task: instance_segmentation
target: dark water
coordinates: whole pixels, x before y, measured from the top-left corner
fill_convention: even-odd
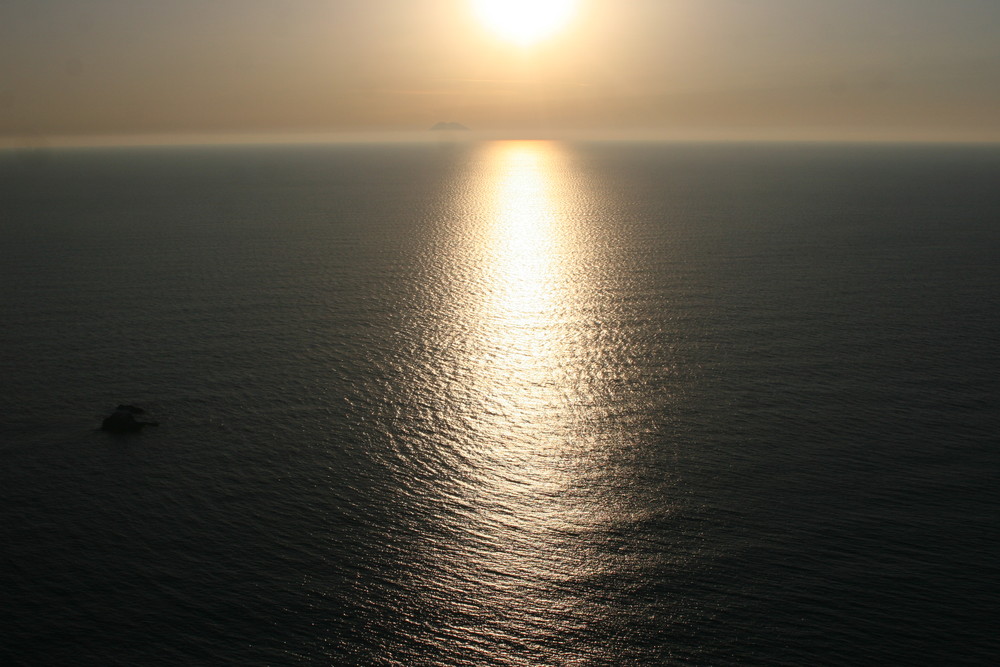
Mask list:
[[[986,664],[997,660],[1000,389],[1000,149],[979,147],[569,145],[536,142],[470,145],[83,150],[0,157],[0,664],[644,665],[649,664]],[[161,425],[127,437],[96,431],[100,418],[121,401],[142,405]]]

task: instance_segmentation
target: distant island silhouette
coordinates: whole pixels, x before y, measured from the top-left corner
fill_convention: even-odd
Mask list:
[[[451,131],[456,130],[467,131],[471,129],[458,122],[438,122],[429,129],[433,131]]]

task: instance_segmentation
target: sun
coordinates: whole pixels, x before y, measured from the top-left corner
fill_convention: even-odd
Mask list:
[[[553,34],[568,23],[574,12],[576,0],[472,0],[476,13],[486,26],[504,38],[523,46],[531,45]]]

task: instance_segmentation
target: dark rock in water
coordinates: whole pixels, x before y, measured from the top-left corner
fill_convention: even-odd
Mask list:
[[[145,422],[136,420],[135,415],[144,413],[144,410],[135,406],[127,405],[119,405],[114,412],[103,420],[101,429],[109,432],[118,433],[135,432],[140,430],[146,426],[157,426],[158,422]]]

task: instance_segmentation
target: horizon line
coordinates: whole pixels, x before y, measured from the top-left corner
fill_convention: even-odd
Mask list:
[[[419,143],[452,144],[492,141],[551,141],[663,143],[746,144],[760,143],[779,144],[967,145],[1000,145],[1000,136],[965,137],[917,133],[892,134],[874,131],[834,132],[828,131],[798,132],[780,129],[754,132],[717,130],[684,132],[660,130],[609,131],[605,130],[568,130],[559,132],[494,130],[471,130],[456,134],[425,130],[380,130],[295,132],[186,132],[41,135],[0,135],[0,151],[42,151],[47,149],[86,148],[254,145],[307,145],[385,143]]]

